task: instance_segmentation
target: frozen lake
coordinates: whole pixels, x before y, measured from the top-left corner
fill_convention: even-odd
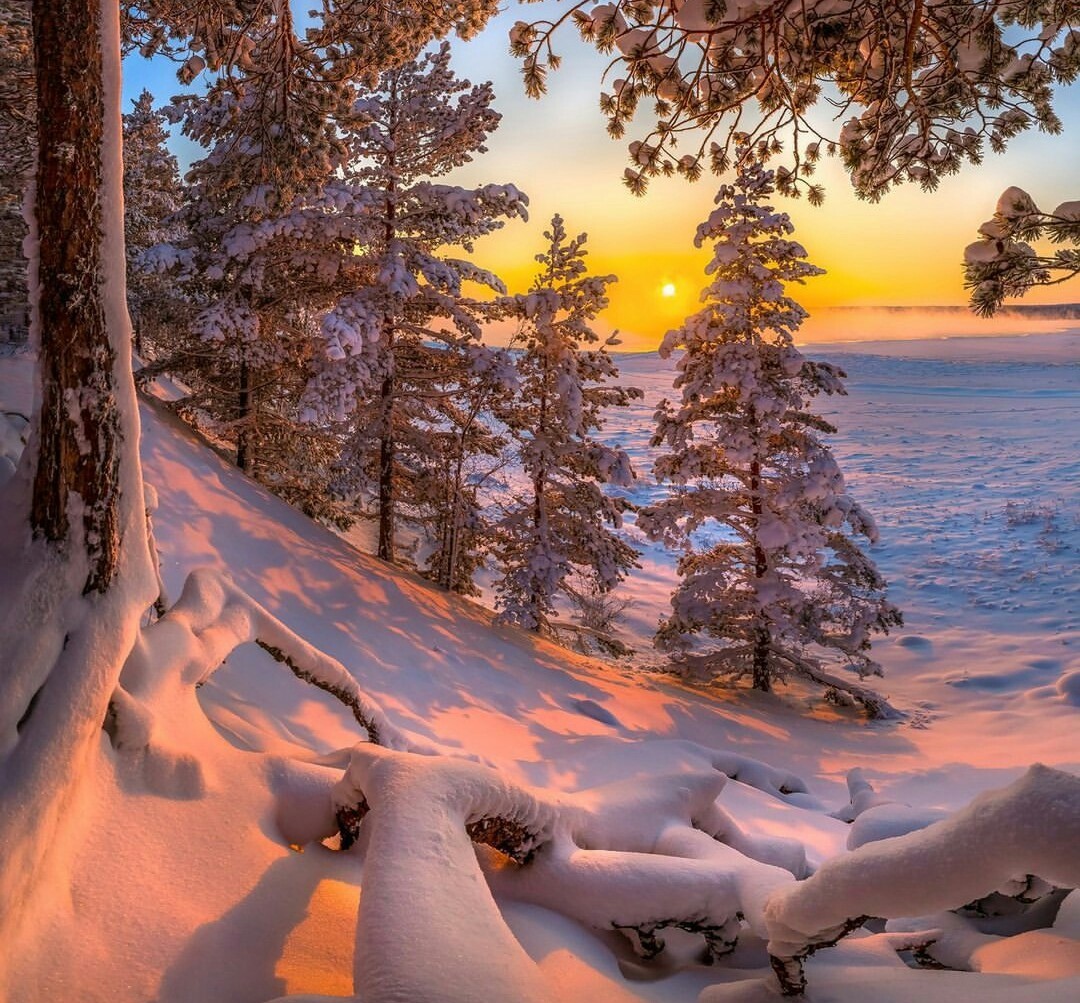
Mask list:
[[[890,597],[905,611],[905,628],[874,646],[887,674],[881,689],[930,718],[947,708],[971,710],[1009,695],[1014,714],[1066,696],[1080,704],[1080,483],[1080,334],[808,346],[806,353],[841,365],[848,374],[848,396],[819,399],[819,410],[839,428],[831,441],[853,494],[878,521],[882,541],[870,551],[891,584]],[[667,490],[650,483],[648,441],[656,401],[672,393],[673,364],[650,353],[622,357],[623,382],[642,387],[646,397],[610,420],[606,434],[632,452],[642,480],[634,499],[646,503]],[[674,584],[673,555],[647,543],[631,528],[635,543],[643,549],[643,569],[626,586],[633,599],[624,627],[643,660],[657,660],[648,641]]]

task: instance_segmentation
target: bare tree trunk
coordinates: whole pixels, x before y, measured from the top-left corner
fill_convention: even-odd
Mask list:
[[[753,656],[752,681],[753,688],[770,693],[772,676],[769,657],[769,633],[767,627],[759,626],[755,632]]]
[[[254,454],[250,422],[253,409],[251,373],[247,361],[240,363],[237,409],[236,411],[238,423],[236,464],[245,474],[252,475],[254,468]]]
[[[395,558],[395,493],[394,472],[395,446],[393,437],[394,411],[393,402],[394,388],[394,376],[392,370],[382,382],[381,399],[382,426],[380,438],[379,473],[379,518],[377,555],[380,559],[392,562]]]
[[[759,542],[760,521],[763,510],[762,499],[762,479],[760,454],[755,453],[750,465],[750,482],[751,510],[753,515],[754,549],[754,569],[755,583],[760,582],[768,572],[767,556]],[[752,663],[752,688],[765,692],[771,692],[772,673],[770,663],[770,633],[766,624],[759,621],[754,631]],[[752,407],[748,420],[752,428],[757,419]]]
[[[114,381],[115,354],[108,337],[103,292],[106,265],[103,259],[104,228],[102,211],[104,102],[99,28],[101,0],[57,0],[33,5],[33,29],[36,54],[39,149],[35,208],[41,248],[38,269],[40,352],[42,394],[37,465],[33,486],[31,524],[34,535],[57,543],[70,541],[69,505],[73,496],[82,499],[82,539],[90,562],[84,592],[104,592],[116,574],[120,544],[118,514],[120,426]]]
[[[547,479],[547,471],[544,463],[540,462],[533,478],[533,529],[538,537],[547,527],[547,522],[544,503]],[[546,355],[543,360],[543,381],[539,404],[539,414],[536,430],[537,435],[547,435],[547,421],[548,399],[547,389],[549,364]],[[529,596],[529,604],[534,616],[534,623],[531,628],[535,633],[543,633],[542,598],[534,587]],[[549,544],[545,532],[544,546],[546,551]]]
[[[452,482],[452,502],[449,515],[448,540],[445,546],[445,572],[442,584],[447,590],[454,590],[461,532],[461,504],[463,488],[464,436],[463,431],[454,465],[454,472]]]
[[[387,320],[382,334],[387,368],[381,388],[381,418],[379,468],[379,517],[377,555],[380,559],[390,562],[395,560],[395,504],[394,463],[395,459],[394,426],[395,358],[395,333],[392,321]],[[385,222],[383,235],[384,251],[388,254],[396,234],[396,211],[397,177],[395,173],[396,158],[395,149],[391,149],[386,160],[391,179],[384,201]],[[397,116],[397,76],[393,75],[390,80],[388,134],[392,138],[396,138]]]

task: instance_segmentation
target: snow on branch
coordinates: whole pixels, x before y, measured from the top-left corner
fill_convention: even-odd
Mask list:
[[[964,253],[965,285],[970,290],[970,306],[978,315],[989,316],[999,309],[1007,298],[1024,296],[1031,288],[1041,285],[1054,285],[1070,280],[1080,273],[1080,201],[1064,201],[1051,211],[1041,210],[1026,191],[1014,186],[1005,190],[998,200],[993,217],[979,228],[980,239],[966,248]],[[1038,251],[1031,243],[1044,239],[1061,246],[1049,253]]]
[[[799,994],[806,986],[801,964],[807,955],[858,928],[866,917],[900,918],[956,908],[982,898],[1022,876],[1033,875],[1062,888],[1080,885],[1080,777],[1036,764],[1009,787],[982,794],[956,815],[918,831],[864,845],[849,854],[828,861],[810,879],[776,890],[765,908],[772,962],[786,994]]]
[[[632,192],[642,193],[651,177],[677,174],[694,181],[706,170],[723,174],[740,144],[782,158],[777,177],[784,193],[806,192],[812,204],[822,200],[822,186],[811,180],[823,156],[839,156],[859,197],[875,200],[904,181],[930,191],[965,163],[980,164],[987,149],[1000,154],[1011,139],[1032,126],[1054,134],[1062,128],[1054,107],[1055,85],[1074,81],[1080,61],[1080,41],[1073,4],[1018,4],[1008,0],[963,0],[957,3],[911,3],[906,0],[834,0],[793,4],[780,0],[673,0],[666,2],[572,0],[544,16],[516,23],[509,33],[511,52],[521,60],[525,90],[538,97],[561,60],[555,46],[563,25],[574,24],[583,39],[611,57],[599,103],[613,138],[639,128],[623,179]],[[814,111],[830,105],[837,128],[828,128]]]

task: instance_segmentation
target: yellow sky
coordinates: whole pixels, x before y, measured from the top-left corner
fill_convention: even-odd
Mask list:
[[[518,8],[499,18],[480,39],[456,48],[456,71],[475,81],[492,79],[504,121],[489,143],[489,152],[457,175],[464,181],[514,182],[531,196],[529,224],[515,223],[477,246],[477,259],[501,275],[514,292],[526,288],[536,269],[531,257],[542,248],[542,232],[555,211],[563,216],[570,232],[588,231],[591,271],[619,275],[602,327],[620,329],[627,349],[654,348],[664,333],[695,309],[710,251],[691,246],[696,226],[710,211],[718,180],[708,175],[694,186],[680,179],[655,180],[644,198],[633,197],[621,184],[628,140],[609,140],[597,104],[603,59],[578,47],[567,34],[564,67],[550,77],[550,93],[538,102],[523,97],[516,61],[506,53],[505,30],[512,21],[529,13]],[[827,188],[826,205],[815,209],[802,200],[778,200],[777,205],[790,213],[811,261],[828,272],[791,292],[810,311],[841,305],[963,305],[962,264],[963,248],[975,238],[978,226],[991,215],[1000,192],[1013,183],[1025,187],[1045,209],[1080,195],[1080,95],[1074,92],[1058,106],[1066,128],[1060,137],[1021,136],[1004,156],[988,155],[983,165],[966,167],[930,195],[910,185],[896,189],[877,205],[856,200],[836,160],[824,162],[817,175]],[[1080,300],[1080,283],[1031,293],[1026,303]],[[665,283],[676,285],[676,296],[660,295]]]

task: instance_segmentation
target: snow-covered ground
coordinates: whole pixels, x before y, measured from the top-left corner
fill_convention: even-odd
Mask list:
[[[852,492],[878,520],[882,541],[870,551],[891,584],[890,596],[905,612],[905,627],[874,645],[887,674],[879,688],[911,716],[904,743],[886,753],[890,765],[879,781],[897,797],[923,799],[937,763],[966,760],[976,742],[979,766],[967,780],[977,788],[996,783],[1013,767],[1032,760],[1080,762],[1076,714],[1080,701],[1080,458],[1073,447],[1080,423],[1080,332],[1018,338],[965,338],[809,346],[807,353],[839,363],[848,374],[848,396],[821,400],[820,409],[839,429],[832,441]],[[647,432],[655,402],[670,391],[672,368],[649,353],[622,358],[623,381],[645,388],[646,397],[612,420],[608,434],[628,448],[644,478],[635,499],[649,501],[664,490],[648,482]],[[636,536],[635,543],[644,550],[643,569],[625,589],[633,600],[624,625],[634,644],[647,654],[656,618],[663,612],[674,581],[670,555]],[[967,784],[955,791],[962,797],[975,789]]]
[[[827,861],[843,882],[849,837],[872,838],[958,810],[980,792],[1014,782],[1033,761],[1080,773],[1080,465],[1074,447],[1080,420],[1080,336],[816,347],[849,370],[851,394],[827,405],[841,430],[835,445],[853,490],[883,528],[876,555],[908,620],[902,631],[876,647],[887,674],[881,688],[909,715],[902,723],[875,724],[823,704],[810,692],[701,691],[636,666],[605,666],[492,623],[490,613],[364,556],[241,477],[160,410],[144,406],[143,462],[161,501],[154,520],[166,583],[172,597],[195,566],[219,567],[295,631],[346,665],[391,718],[417,738],[495,765],[509,784],[548,788],[564,799],[553,810],[611,819],[634,833],[699,798],[717,768],[734,774],[711,809],[736,819],[748,850],[774,859],[800,847],[813,868]],[[217,734],[188,732],[205,761],[205,782],[154,792],[134,777],[122,756],[87,797],[75,865],[25,959],[15,1001],[248,1003],[300,992],[419,1003],[530,1000],[749,1003],[777,998],[759,929],[745,932],[734,955],[709,967],[700,963],[701,938],[675,930],[657,961],[637,962],[622,935],[597,927],[597,898],[574,875],[603,881],[608,865],[633,871],[643,855],[604,858],[602,840],[551,865],[547,888],[494,873],[498,910],[473,878],[471,853],[442,830],[454,811],[426,799],[439,785],[395,760],[353,763],[375,791],[412,791],[414,797],[355,853],[289,850],[299,803],[297,761],[355,743],[358,732],[348,713],[248,644],[197,692]],[[948,927],[956,917],[898,914],[888,933],[859,933],[810,958],[810,1001],[1062,1003],[1080,998],[1080,893],[1069,895],[1053,927],[1006,938],[965,928],[938,935],[956,972],[909,968],[893,949],[913,930]],[[962,887],[986,862],[990,893],[1001,883],[997,858],[1009,838],[971,838],[972,816],[1016,822],[1052,788],[1035,775],[1020,785],[1011,813],[995,801],[926,832],[961,855],[932,885]],[[641,458],[654,399],[670,384],[670,371],[653,355],[624,358],[625,378],[650,392],[610,433]],[[651,548],[635,583],[628,629],[643,650],[671,586],[671,557]],[[764,863],[736,868],[733,895],[752,926],[760,921],[753,889],[784,879]],[[27,411],[29,360],[0,357],[0,409]],[[908,869],[882,886],[885,900],[909,902],[898,890],[920,884],[917,832],[890,865]],[[1056,827],[1077,826],[1080,806],[1074,796],[1051,818],[1030,817],[1032,846]],[[709,887],[696,858],[673,870],[670,882]],[[402,970],[435,989],[413,996],[386,988]],[[488,781],[450,772],[445,784],[460,791]],[[879,804],[850,825],[848,770],[858,807]],[[620,781],[630,784],[569,800],[565,793]],[[563,888],[564,910],[549,909],[552,888]],[[785,773],[771,774],[739,756],[765,761]],[[692,853],[673,845],[661,863]],[[808,884],[811,915],[824,910]],[[634,913],[633,887],[618,908]],[[637,828],[620,815],[637,806]],[[326,790],[312,779],[311,802]]]

